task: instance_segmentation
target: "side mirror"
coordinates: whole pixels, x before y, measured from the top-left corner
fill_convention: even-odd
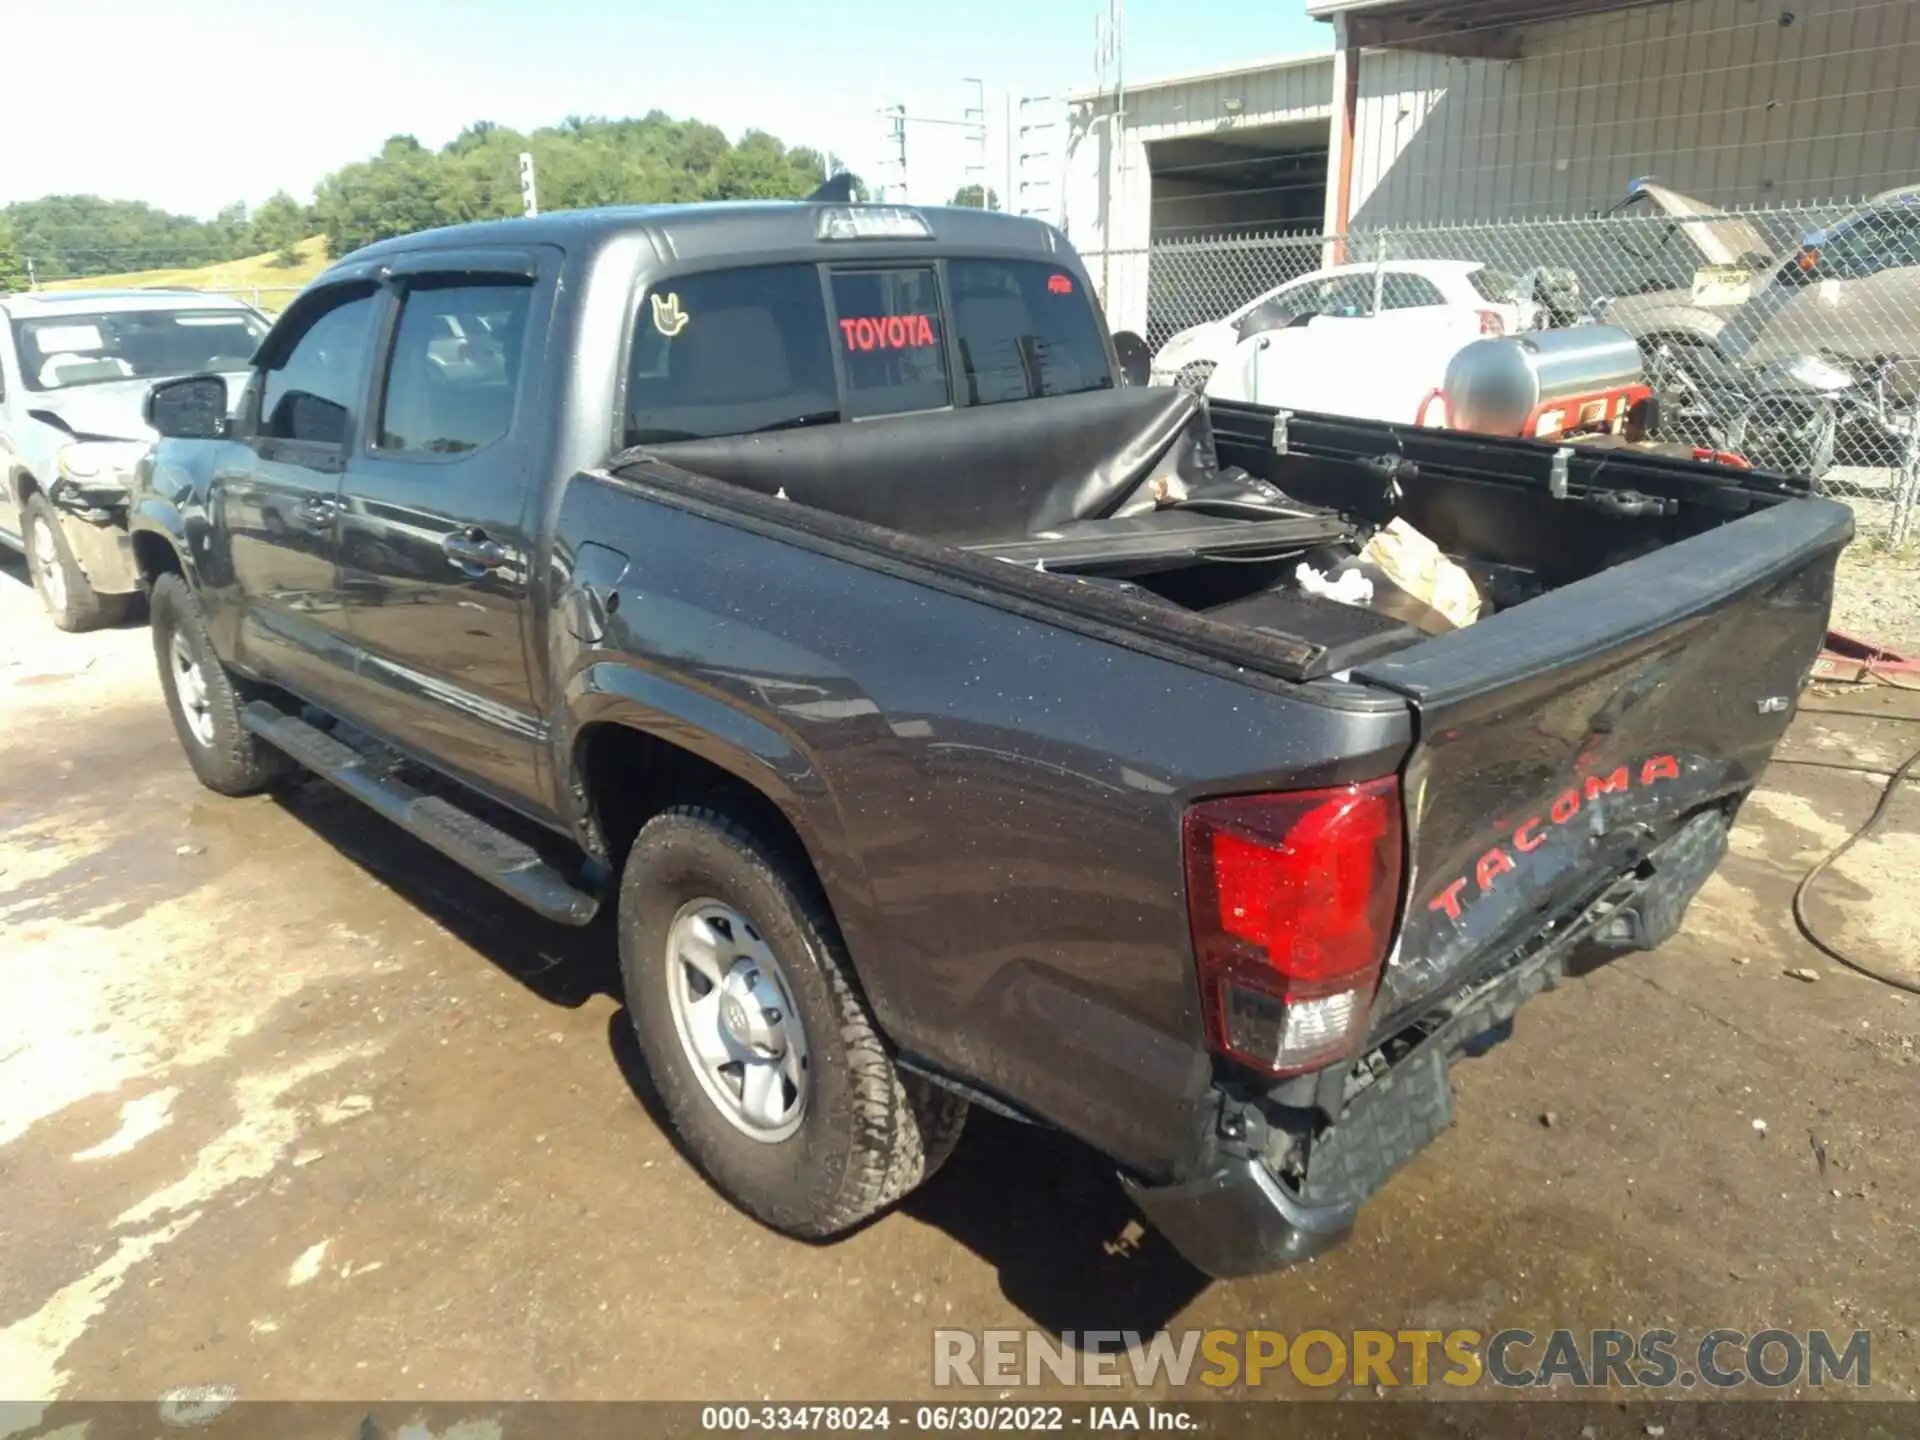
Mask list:
[[[228,434],[228,400],[226,379],[216,375],[195,375],[162,382],[151,387],[143,404],[143,416],[147,423],[164,438],[191,439],[222,439]]]
[[[1123,383],[1129,386],[1145,386],[1150,383],[1152,353],[1145,340],[1135,332],[1124,331],[1114,334],[1113,340]]]

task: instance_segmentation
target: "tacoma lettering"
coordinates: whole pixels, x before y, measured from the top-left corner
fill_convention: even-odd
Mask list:
[[[1597,801],[1604,794],[1629,792],[1635,767],[1622,765],[1605,775],[1588,776],[1579,784],[1561,793],[1553,802],[1545,820],[1539,815],[1530,816],[1511,833],[1511,847],[1524,854],[1533,852],[1546,842],[1548,830],[1570,824],[1578,815],[1584,804]],[[1477,860],[1472,878],[1455,879],[1428,903],[1428,910],[1444,913],[1450,920],[1459,921],[1462,913],[1462,895],[1472,883],[1480,894],[1491,890],[1500,876],[1516,869],[1516,862],[1503,846],[1494,846]],[[1637,769],[1637,785],[1644,789],[1664,780],[1678,780],[1682,773],[1674,755],[1657,755],[1646,759]]]

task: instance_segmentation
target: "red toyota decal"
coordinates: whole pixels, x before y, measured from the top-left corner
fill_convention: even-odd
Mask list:
[[[1050,293],[1062,295],[1071,294],[1073,290],[1073,282],[1069,276],[1062,274],[1056,274],[1048,277],[1047,286]]]
[[[902,316],[843,319],[839,320],[848,348],[869,351],[876,349],[900,349],[933,345],[937,342],[927,315],[906,315]]]
[[[1567,825],[1577,817],[1584,803],[1596,802],[1603,794],[1628,792],[1636,778],[1624,764],[1605,776],[1593,775],[1556,797],[1544,815],[1529,816],[1511,835],[1511,848],[1525,854],[1540,848],[1552,829]],[[1461,894],[1471,882],[1480,894],[1491,890],[1500,876],[1517,868],[1514,859],[1503,846],[1495,846],[1478,859],[1473,876],[1456,879],[1428,904],[1429,910],[1441,911],[1457,922],[1461,917]],[[1681,774],[1677,758],[1671,755],[1656,755],[1645,760],[1637,770],[1637,784],[1643,789],[1664,780],[1678,780]]]

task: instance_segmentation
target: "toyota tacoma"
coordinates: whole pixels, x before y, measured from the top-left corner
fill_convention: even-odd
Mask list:
[[[385,241],[340,260],[288,307],[233,398],[220,376],[158,384],[131,522],[166,700],[189,763],[212,790],[240,796],[312,771],[562,925],[614,908],[627,1005],[651,1076],[689,1155],[732,1202],[788,1234],[834,1236],[900,1198],[944,1162],[972,1104],[1061,1129],[1104,1152],[1144,1214],[1201,1270],[1229,1277],[1304,1259],[1340,1241],[1365,1198],[1451,1122],[1449,1068],[1566,972],[1671,936],[1785,728],[1822,639],[1851,513],[1788,478],[1667,459],[1280,412],[1134,384],[1072,248],[1040,221],[969,210],[794,202],[599,210],[477,224]],[[1475,598],[1443,619],[1324,581],[1380,537],[1421,536]]]

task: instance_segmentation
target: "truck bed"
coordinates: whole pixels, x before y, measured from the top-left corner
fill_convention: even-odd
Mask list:
[[[1647,455],[1544,445],[1321,416],[1284,415],[1259,405],[1201,401],[1181,390],[1109,391],[1003,407],[1004,414],[954,413],[648,447],[614,458],[611,471],[876,552],[930,564],[951,578],[1031,597],[1135,636],[1291,682],[1344,673],[1359,659],[1420,646],[1430,638],[1411,626],[1302,592],[1293,575],[1302,560],[1338,558],[1396,515],[1475,573],[1497,618],[1527,602],[1809,493],[1804,481]],[[985,561],[1045,576],[1038,584]]]

